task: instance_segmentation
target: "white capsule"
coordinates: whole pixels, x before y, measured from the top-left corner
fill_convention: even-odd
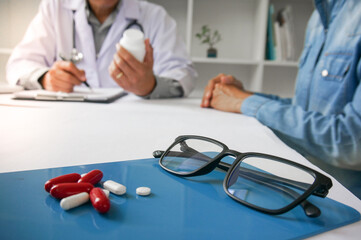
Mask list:
[[[147,196],[150,195],[151,191],[152,190],[148,187],[138,187],[136,190],[136,194],[143,196]]]
[[[103,189],[102,189],[106,196],[109,198],[109,194],[110,194],[109,190]]]
[[[77,194],[64,198],[60,201],[60,205],[64,210],[68,210],[79,206],[89,201],[89,195],[87,192],[83,192],[78,194]]]
[[[126,187],[123,185],[111,180],[108,180],[103,183],[103,187],[113,193],[117,195],[122,195],[126,193]]]

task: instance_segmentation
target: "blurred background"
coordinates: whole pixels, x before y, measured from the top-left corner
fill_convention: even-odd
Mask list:
[[[209,79],[220,73],[231,74],[243,82],[247,89],[261,92],[277,94],[286,97],[292,96],[297,72],[298,60],[302,50],[305,29],[309,18],[314,8],[312,0],[176,0],[150,0],[153,2],[163,6],[173,18],[177,21],[179,33],[185,42],[190,55],[199,74],[196,87],[191,96],[196,97],[202,96],[203,89]],[[41,0],[0,0],[0,84],[6,84],[5,71],[6,63],[13,49],[22,38],[28,25],[37,12]],[[207,26],[213,35],[216,30],[221,40],[212,46],[217,50],[217,56],[208,56],[207,52],[210,47],[208,43],[204,43],[195,35],[202,32],[202,26]],[[282,42],[276,38],[281,34],[289,35],[288,43]],[[286,23],[282,26],[276,27],[281,16]],[[292,56],[285,57],[286,50],[292,48]],[[267,55],[267,51],[274,51],[274,56]],[[271,43],[269,37],[270,29],[273,34]]]

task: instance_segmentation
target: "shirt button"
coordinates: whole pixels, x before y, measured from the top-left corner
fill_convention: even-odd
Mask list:
[[[328,71],[326,69],[322,71],[321,75],[324,77],[328,76]]]

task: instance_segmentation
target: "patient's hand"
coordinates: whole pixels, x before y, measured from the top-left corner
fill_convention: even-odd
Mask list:
[[[212,98],[213,91],[215,88],[216,84],[220,83],[224,84],[233,85],[238,88],[238,89],[243,90],[243,86],[242,83],[231,75],[226,75],[222,73],[223,74],[220,74],[214,78],[210,80],[205,88],[204,93],[202,100],[201,107],[211,107],[210,104],[210,102]]]
[[[246,91],[238,85],[233,84],[217,83],[217,85],[216,83],[212,92],[212,97],[210,101],[210,107],[211,107],[218,110],[229,112],[241,113],[241,107],[244,100],[245,99],[250,96],[254,94]]]

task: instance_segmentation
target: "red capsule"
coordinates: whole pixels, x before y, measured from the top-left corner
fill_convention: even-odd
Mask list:
[[[79,183],[86,182],[90,183],[94,185],[98,183],[102,178],[103,177],[103,173],[99,170],[93,170],[86,174],[78,180]]]
[[[55,185],[51,188],[50,193],[53,197],[60,199],[76,194],[83,192],[87,192],[88,193],[93,189],[93,185],[89,183],[61,183],[56,185]]]
[[[110,208],[110,202],[108,198],[101,188],[93,188],[90,192],[90,199],[93,206],[98,212],[102,213],[106,213]]]
[[[47,192],[50,192],[51,188],[55,185],[61,183],[74,183],[78,182],[78,181],[81,177],[81,175],[77,173],[71,173],[69,174],[68,174],[56,177],[51,179],[46,182],[44,187]]]

